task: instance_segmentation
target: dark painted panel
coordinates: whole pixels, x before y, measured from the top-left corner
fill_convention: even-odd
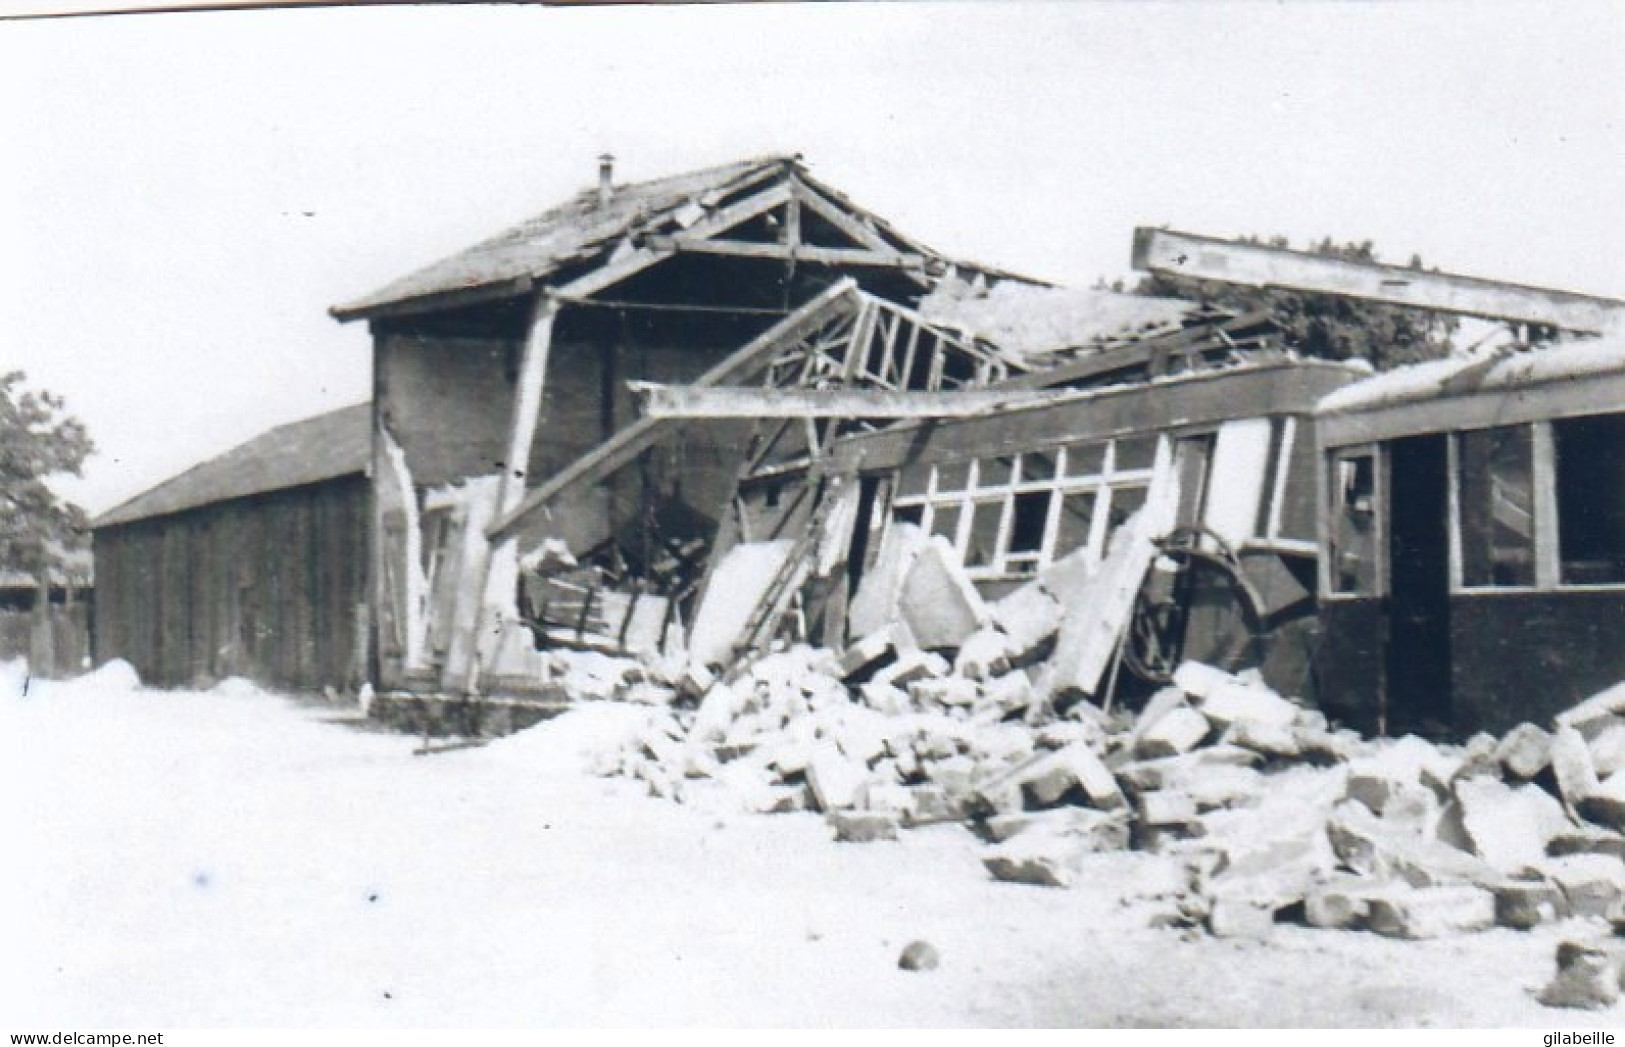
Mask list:
[[[1464,736],[1480,729],[1498,733],[1524,720],[1542,724],[1557,712],[1625,678],[1625,591],[1569,591],[1565,592],[1458,595],[1451,602],[1454,695],[1458,733]]]
[[[1379,726],[1381,663],[1383,619],[1381,601],[1339,599],[1323,602],[1320,610],[1321,632],[1313,660],[1312,673],[1320,707],[1329,718],[1366,733],[1375,733]]]

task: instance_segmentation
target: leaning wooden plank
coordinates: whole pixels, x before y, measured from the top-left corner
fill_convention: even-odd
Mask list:
[[[1160,274],[1251,286],[1284,288],[1505,321],[1537,324],[1576,332],[1599,333],[1625,323],[1625,301],[1452,274],[1314,255],[1284,248],[1234,242],[1175,231],[1141,227],[1134,232],[1133,268]]]
[[[1063,398],[1076,396],[1074,391],[969,389],[934,391],[905,391],[867,388],[787,389],[731,386],[676,386],[629,380],[628,387],[643,400],[642,409],[646,417],[657,419],[857,418],[894,419],[975,417],[998,411],[1049,405]]]
[[[517,506],[501,514],[488,533],[495,540],[512,533],[516,527],[566,489],[585,482],[595,481],[630,463],[659,438],[667,420],[644,417],[632,424],[528,493]],[[693,381],[695,386],[714,385],[745,378],[761,368],[784,343],[796,341],[844,310],[855,310],[862,297],[853,279],[840,279],[779,323]]]

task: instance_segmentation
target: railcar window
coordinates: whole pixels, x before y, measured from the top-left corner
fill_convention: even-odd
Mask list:
[[[1556,464],[1556,495],[1558,511],[1560,582],[1567,585],[1625,584],[1625,454],[1625,414],[1557,420],[1552,425]]]
[[[1458,446],[1458,488],[1460,496],[1461,584],[1468,587],[1504,587],[1533,586],[1536,582],[1536,527],[1533,428],[1528,425],[1501,427],[1461,434]]]
[[[1333,506],[1330,563],[1333,592],[1374,596],[1376,590],[1376,547],[1375,460],[1372,454],[1334,455],[1331,464]]]
[[[1099,556],[1098,541],[1145,503],[1159,439],[1154,434],[1097,442],[925,466],[917,463],[901,468],[892,509],[892,520],[922,521],[927,530],[952,542],[974,578],[1027,574],[1081,547]]]

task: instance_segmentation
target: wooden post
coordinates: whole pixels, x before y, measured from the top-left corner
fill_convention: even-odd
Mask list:
[[[519,506],[526,492],[526,475],[543,401],[545,378],[559,301],[545,290],[538,294],[533,310],[531,324],[520,363],[506,455],[501,476],[495,518],[500,519]],[[472,654],[467,666],[464,687],[467,693],[476,693],[479,684],[480,650],[495,650],[495,644],[480,644],[486,633],[499,631],[503,625],[498,609],[511,605],[517,572],[517,540],[511,535],[492,543],[481,535],[485,551],[478,591],[469,595],[480,600],[474,642],[468,649]]]

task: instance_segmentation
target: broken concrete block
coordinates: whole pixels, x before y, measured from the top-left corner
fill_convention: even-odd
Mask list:
[[[946,676],[952,670],[948,661],[939,654],[915,648],[910,648],[899,653],[896,660],[878,670],[871,681],[908,690],[915,684]]]
[[[1327,835],[1338,858],[1347,869],[1360,874],[1384,877],[1396,877],[1415,887],[1457,884],[1491,884],[1502,880],[1502,874],[1481,859],[1432,840],[1415,836],[1385,823],[1362,804],[1353,800],[1345,800],[1335,808],[1327,825]]]
[[[1444,817],[1440,802],[1434,791],[1419,784],[1404,786],[1390,796],[1384,806],[1381,816],[1385,823],[1419,837],[1431,837],[1468,851],[1474,850],[1463,826],[1459,833],[1454,830],[1462,824],[1458,804],[1454,822],[1445,833],[1438,831]]]
[[[1551,766],[1557,781],[1561,798],[1570,811],[1577,811],[1579,802],[1599,789],[1600,782],[1592,762],[1589,749],[1583,737],[1573,727],[1561,726],[1553,735],[1550,750]]]
[[[1495,896],[1483,888],[1464,885],[1451,885],[1389,891],[1371,898],[1367,924],[1369,929],[1383,936],[1416,940],[1485,931],[1496,925]]]
[[[1085,851],[1083,843],[1076,837],[1049,833],[1029,832],[1017,836],[984,854],[982,861],[988,872],[997,880],[1050,887],[1069,887],[1076,881]]]
[[[1177,667],[1172,677],[1172,684],[1193,700],[1200,701],[1218,688],[1236,683],[1236,677],[1223,670],[1197,662],[1187,661]]]
[[[1616,945],[1608,941],[1567,941],[1560,944],[1557,951],[1557,972],[1555,978],[1537,994],[1537,1000],[1544,1006],[1583,1009],[1605,1009],[1613,1006],[1620,997],[1623,965]]]
[[[1603,854],[1625,862],[1625,835],[1587,825],[1568,829],[1557,834],[1548,844],[1548,854],[1555,857],[1573,854]]]
[[[1625,715],[1625,681],[1585,699],[1556,716],[1553,720],[1559,728],[1574,728],[1586,736],[1597,730],[1612,717]]]
[[[834,829],[836,842],[870,842],[886,840],[897,840],[899,823],[895,814],[877,811],[831,811],[826,816],[826,822]]]
[[[912,790],[895,782],[879,780],[871,780],[859,788],[856,798],[856,808],[860,810],[897,814],[901,814],[910,803]]]
[[[1216,938],[1268,938],[1274,931],[1276,910],[1285,907],[1272,900],[1241,893],[1237,894],[1219,893],[1209,898],[1207,920],[1208,931]]]
[[[1559,886],[1544,880],[1509,880],[1490,887],[1495,899],[1496,923],[1501,926],[1522,930],[1568,917],[1570,912],[1567,900]]]
[[[1536,725],[1526,722],[1516,726],[1504,736],[1496,750],[1496,759],[1509,775],[1525,780],[1532,779],[1550,764],[1551,736]]]
[[[965,800],[963,795],[939,785],[921,785],[906,787],[907,799],[900,812],[905,826],[914,827],[962,820],[965,816]]]
[[[1260,761],[1258,753],[1233,746],[1221,744],[1177,756],[1129,762],[1118,767],[1115,773],[1125,786],[1136,791],[1147,791],[1174,786],[1189,780],[1189,776],[1206,773],[1206,769],[1223,766],[1250,767]]]
[[[1037,581],[1026,584],[987,606],[990,621],[1005,635],[1005,657],[1013,663],[1022,664],[1056,634],[1062,615],[1062,605]]]
[[[1550,839],[1570,826],[1561,805],[1545,791],[1532,784],[1511,788],[1493,777],[1462,778],[1455,784],[1455,796],[1461,808],[1463,825],[1474,852],[1500,871],[1512,873],[1536,864],[1545,856]]]
[[[1290,732],[1300,709],[1267,688],[1232,682],[1211,689],[1195,703],[1204,715],[1218,727],[1225,728],[1240,722],[1249,722]]]
[[[1019,834],[1028,832],[1073,837],[1081,840],[1086,853],[1106,852],[1126,850],[1130,844],[1130,825],[1124,812],[1106,812],[1080,807],[1062,807],[1048,810],[1018,812],[996,815],[985,820],[981,825],[993,842],[1002,843]]]
[[[1034,702],[1035,694],[1030,678],[1025,673],[1017,671],[994,677],[982,683],[982,701],[1006,716],[1026,709]]]
[[[924,649],[958,648],[987,621],[987,612],[979,593],[966,575],[953,545],[940,536],[933,536],[918,552],[904,580],[899,603],[902,616],[918,645]]]
[[[1369,915],[1371,898],[1393,889],[1393,885],[1386,881],[1340,874],[1327,881],[1311,885],[1304,894],[1304,918],[1309,926],[1325,929],[1353,929],[1363,927]]]
[[[1158,790],[1139,794],[1138,811],[1141,822],[1150,827],[1185,825],[1197,818],[1197,807],[1195,801],[1186,793],[1176,790]]]
[[[815,746],[809,755],[805,771],[807,781],[819,810],[826,812],[852,808],[857,803],[858,791],[867,779],[866,769],[859,763],[844,755],[834,743],[825,741]]]
[[[1625,893],[1625,864],[1618,859],[1601,854],[1574,854],[1542,860],[1537,869],[1561,889],[1572,914],[1579,917],[1592,916],[1607,917],[1611,909]]]
[[[1163,687],[1153,694],[1136,716],[1134,725],[1124,743],[1124,747],[1132,751],[1143,734],[1160,719],[1170,711],[1187,705],[1184,693],[1175,687]]]
[[[896,656],[893,630],[887,628],[865,635],[845,648],[840,657],[841,678],[852,683],[870,679],[880,668]]]
[[[980,681],[1008,672],[1010,668],[1010,640],[1004,633],[992,627],[985,627],[972,634],[960,646],[953,663],[953,673],[971,680]]]
[[[889,684],[879,684],[871,681],[858,686],[859,695],[866,706],[888,716],[901,716],[908,712],[913,706],[906,691]]]
[[[1097,571],[1067,591],[1055,593],[1064,610],[1053,652],[1041,676],[1039,690],[1048,699],[1095,694],[1120,648],[1120,640],[1132,619],[1134,603],[1157,552],[1150,536],[1150,518],[1143,509],[1118,528],[1110,541],[1108,552]]]
[[[873,564],[865,571],[848,608],[848,636],[865,636],[885,630],[900,617],[899,604],[903,582],[925,537],[918,525],[898,522],[888,526]]]
[[[1581,817],[1592,823],[1617,832],[1625,829],[1625,776],[1617,775],[1604,782],[1577,803],[1577,810]]]
[[[678,684],[679,690],[686,694],[700,696],[707,694],[717,681],[716,675],[703,664],[691,661],[684,668],[679,677]]]
[[[1112,810],[1125,807],[1127,802],[1111,772],[1087,744],[1079,742],[1058,750],[1040,755],[1017,771],[1012,781],[1024,788],[1040,808],[1055,805],[1073,787],[1078,788],[1090,805],[1102,810]]]
[[[964,755],[957,755],[943,759],[933,761],[924,766],[923,771],[931,781],[952,795],[964,796],[969,794],[977,774],[977,767],[974,760]]]
[[[1293,730],[1294,739],[1298,747],[1300,760],[1317,765],[1330,765],[1350,762],[1358,758],[1363,750],[1363,742],[1357,733],[1349,730],[1332,731],[1299,723]]]
[[[1460,766],[1460,759],[1442,753],[1423,739],[1409,735],[1380,747],[1350,764],[1346,796],[1360,801],[1375,813],[1381,814],[1390,797],[1419,784],[1424,784],[1436,791],[1441,800],[1448,797],[1450,784]]]
[[[729,726],[743,712],[748,696],[725,683],[717,682],[705,691],[689,728],[689,738],[704,743],[717,743],[724,740]]]
[[[1211,725],[1204,715],[1188,706],[1180,705],[1169,710],[1146,728],[1140,735],[1134,750],[1136,756],[1146,760],[1183,754],[1197,747],[1210,733]]]
[[[968,708],[975,703],[979,695],[978,685],[973,681],[961,677],[945,676],[940,678],[919,680],[911,684],[908,689],[911,697],[916,704],[922,706],[937,706],[945,708]]]
[[[1302,751],[1299,725],[1284,726],[1243,719],[1233,724],[1225,734],[1225,741],[1259,753],[1266,758],[1279,759],[1295,759]]]
[[[1200,812],[1255,807],[1261,800],[1266,788],[1264,777],[1252,768],[1219,764],[1211,766],[1199,774],[1191,773],[1181,779],[1177,787],[1190,796]]]
[[[1615,722],[1610,722],[1588,741],[1593,766],[1599,777],[1606,780],[1625,767],[1625,720]]]
[[[744,633],[750,620],[763,600],[772,581],[785,566],[794,544],[791,539],[740,543],[724,554],[712,572],[689,635],[690,660],[705,666],[727,665],[733,661],[737,645],[745,639]]]

